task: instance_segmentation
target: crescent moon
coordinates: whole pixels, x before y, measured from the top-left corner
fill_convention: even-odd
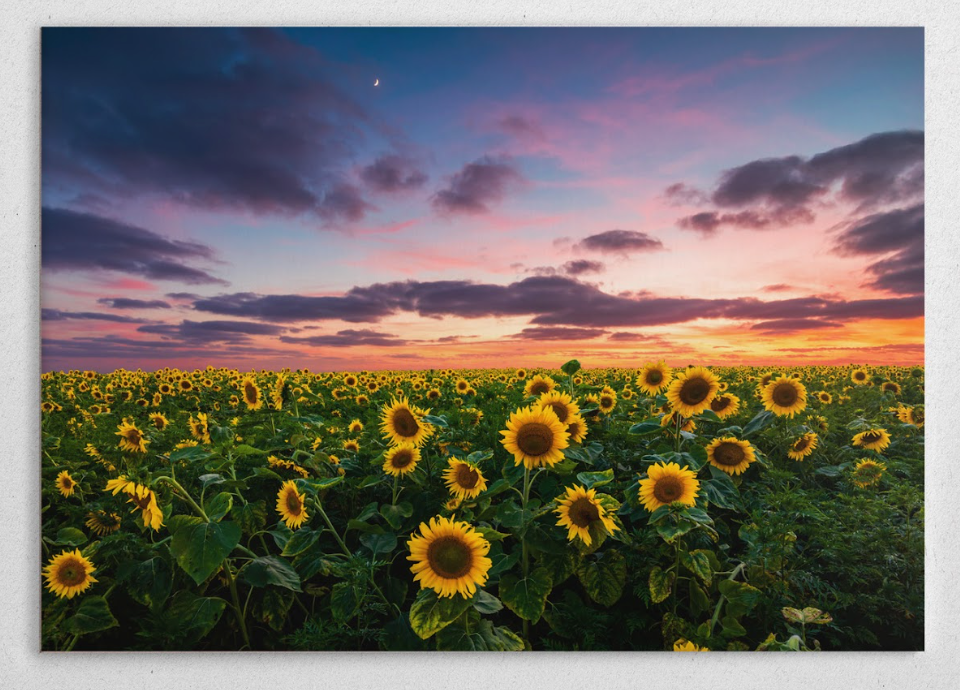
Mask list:
[[[375,81],[374,86],[379,86],[379,80],[378,77]]]

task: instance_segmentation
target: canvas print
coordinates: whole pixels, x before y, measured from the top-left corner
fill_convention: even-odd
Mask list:
[[[42,30],[42,342],[39,573],[42,650],[784,651],[922,650],[924,646],[924,139],[923,28],[53,28]]]

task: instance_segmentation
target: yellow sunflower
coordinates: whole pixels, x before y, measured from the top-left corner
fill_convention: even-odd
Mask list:
[[[444,481],[453,495],[462,499],[475,498],[488,487],[486,481],[478,467],[474,464],[456,459],[449,459],[449,468],[443,472]]]
[[[862,368],[857,368],[851,372],[850,378],[852,382],[858,385],[866,385],[869,381],[869,374],[867,370]]]
[[[679,638],[673,645],[673,651],[678,652],[707,652],[711,650],[707,647],[701,647],[698,645],[683,638]]]
[[[766,385],[762,390],[761,396],[765,408],[776,415],[791,417],[806,408],[806,389],[801,382],[791,377],[780,376]]]
[[[660,425],[666,429],[670,433],[676,433],[676,427],[678,423],[682,423],[680,431],[691,432],[696,429],[696,423],[691,419],[687,419],[676,412],[672,411],[661,418]]]
[[[600,393],[598,400],[598,405],[601,413],[608,414],[615,408],[617,401],[617,395],[615,391],[608,386],[605,386]]]
[[[900,407],[897,411],[897,416],[900,421],[905,424],[910,424],[918,427],[922,427],[924,423],[924,411],[922,407]]]
[[[103,536],[118,531],[121,525],[121,517],[119,514],[102,510],[97,510],[88,513],[84,524],[92,531],[99,536]]]
[[[160,527],[163,526],[163,519],[162,512],[158,506],[156,494],[150,489],[144,486],[137,484],[132,491],[127,491],[129,496],[128,503],[135,505],[132,511],[141,510],[141,518],[145,527],[149,527],[155,531],[159,531]]]
[[[663,506],[678,502],[688,506],[694,506],[699,490],[699,482],[696,478],[696,474],[686,467],[682,468],[676,463],[655,463],[648,470],[646,479],[642,479],[639,484],[639,499],[644,506],[650,513]]]
[[[545,466],[550,467],[564,459],[562,451],[569,446],[569,434],[565,425],[560,422],[552,408],[538,408],[526,407],[515,411],[506,423],[507,429],[499,432],[505,437],[500,441],[508,451],[514,455],[516,465],[523,463],[527,469]]]
[[[260,389],[252,377],[246,377],[241,384],[241,388],[243,399],[249,410],[258,410],[262,408],[263,404],[263,397]]]
[[[882,428],[875,428],[857,434],[853,437],[852,444],[870,450],[881,452],[887,448],[890,444],[891,438],[888,432]]]
[[[386,452],[384,463],[382,467],[385,473],[395,476],[402,476],[410,473],[414,471],[421,457],[419,448],[411,442],[405,442],[392,447]]]
[[[738,440],[734,437],[716,438],[706,447],[708,459],[711,465],[730,475],[738,475],[746,471],[751,463],[756,462],[755,452],[750,442]]]
[[[534,404],[539,408],[543,408],[548,406],[552,408],[560,422],[567,423],[568,418],[579,413],[579,408],[570,395],[558,390],[555,390],[542,394]]]
[[[77,485],[67,470],[64,470],[59,473],[56,479],[56,485],[60,493],[65,497],[69,497],[73,495]]]
[[[569,442],[574,443],[582,443],[586,438],[588,429],[587,424],[583,417],[579,414],[574,414],[567,419],[567,431],[569,435]]]
[[[413,533],[407,544],[411,554],[406,559],[414,562],[411,568],[415,581],[419,581],[422,588],[431,588],[441,597],[453,597],[456,593],[465,598],[473,597],[478,587],[485,584],[492,562],[487,556],[491,545],[470,524],[443,517],[434,517],[427,523],[420,523],[420,534]]]
[[[202,412],[198,414],[196,419],[191,415],[188,421],[189,428],[192,436],[200,442],[210,444],[211,440],[209,432],[209,425],[207,415]]]
[[[124,420],[118,427],[116,434],[121,437],[119,444],[120,448],[131,452],[145,453],[149,441],[145,438],[140,430],[131,422]]]
[[[811,432],[804,434],[795,440],[787,453],[790,458],[797,461],[801,461],[808,456],[811,455],[818,445],[818,437],[816,433]]]
[[[526,383],[524,390],[525,395],[530,396],[539,396],[545,393],[548,393],[556,388],[556,382],[549,376],[538,375],[536,375]]]
[[[351,452],[358,453],[360,449],[359,443],[355,440],[349,439],[351,440],[345,440],[342,445],[343,449]]]
[[[831,404],[833,401],[833,397],[829,392],[825,391],[821,391],[817,393],[817,398],[821,403],[826,404]]]
[[[588,490],[581,486],[566,487],[566,495],[558,497],[556,501],[558,507],[555,511],[559,517],[557,525],[568,528],[568,541],[578,538],[587,546],[591,545],[593,540],[591,530],[605,530],[609,534],[619,529],[606,512],[602,504],[596,497],[596,490],[592,488]]]
[[[879,483],[886,469],[886,465],[882,462],[868,459],[864,459],[857,463],[853,471],[851,481],[860,488],[864,488]]]
[[[672,377],[672,369],[666,365],[664,359],[654,363],[645,363],[636,381],[637,385],[641,390],[650,395],[655,395],[668,386]]]
[[[283,483],[278,493],[276,509],[282,519],[290,529],[298,529],[309,517],[305,505],[305,497],[297,491],[296,483],[291,480]]]
[[[735,415],[739,411],[741,403],[740,398],[732,394],[725,393],[716,396],[710,403],[710,408],[716,415],[722,419]]]
[[[887,381],[882,384],[881,389],[884,392],[891,392],[898,396],[901,392],[901,386],[895,382],[891,381]]]
[[[92,575],[96,570],[92,562],[81,554],[79,548],[72,551],[65,551],[52,558],[43,571],[46,581],[46,587],[58,597],[70,599],[86,590],[97,581]]]
[[[135,482],[126,479],[126,478],[123,474],[115,479],[108,480],[104,491],[112,491],[113,495],[117,495],[121,490],[125,493],[133,493],[137,485]]]
[[[169,424],[169,420],[161,413],[149,413],[149,419],[156,429],[160,431],[164,430]]]
[[[685,417],[693,417],[708,408],[718,392],[719,381],[715,375],[704,367],[692,367],[677,375],[669,385],[666,392],[666,396],[673,409]]]
[[[393,444],[398,444],[409,442],[419,447],[423,445],[433,432],[433,427],[422,420],[418,410],[410,405],[405,397],[392,399],[391,405],[384,409],[381,416],[381,429],[383,434]]]
[[[359,419],[355,419],[350,422],[348,427],[348,431],[352,433],[358,433],[362,431],[364,427],[362,423],[361,423]]]

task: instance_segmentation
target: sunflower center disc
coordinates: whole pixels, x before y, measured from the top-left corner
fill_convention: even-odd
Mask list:
[[[771,396],[775,404],[782,407],[790,407],[796,403],[798,399],[798,392],[794,385],[787,383],[782,383],[775,386]]]
[[[728,407],[730,403],[730,399],[725,396],[721,396],[714,399],[711,403],[710,407],[712,411],[717,412],[722,411]]]
[[[398,469],[402,469],[408,466],[413,461],[413,454],[408,450],[400,450],[395,454],[391,460],[393,467]]]
[[[394,427],[399,434],[404,437],[412,437],[416,435],[420,428],[419,424],[411,412],[408,409],[402,408],[394,412],[392,420]]]
[[[457,482],[463,489],[473,489],[479,480],[479,473],[470,466],[462,464],[458,466],[456,477]]]
[[[646,378],[646,382],[649,384],[658,384],[662,382],[663,378],[663,374],[658,370],[648,371]]]
[[[569,412],[566,406],[562,403],[556,402],[551,402],[550,406],[556,414],[560,422],[565,422],[569,415]]]
[[[531,386],[531,394],[538,395],[549,391],[549,386],[546,382],[538,381]]]
[[[745,453],[742,447],[736,444],[730,443],[721,443],[714,451],[714,459],[720,464],[726,466],[735,466],[741,463],[745,457]]]
[[[427,551],[427,558],[432,569],[443,578],[453,579],[461,577],[468,573],[472,565],[471,549],[459,538],[455,537],[443,537],[432,542]]]
[[[516,439],[517,446],[525,454],[529,456],[539,456],[548,452],[551,448],[553,444],[553,432],[547,425],[540,423],[528,423],[523,426],[517,434]]]
[[[612,407],[614,403],[613,399],[609,396],[602,396],[600,399],[600,407],[605,409],[606,408]]]
[[[882,437],[878,433],[874,432],[866,432],[862,437],[862,441],[867,444],[874,443],[880,441]]]
[[[805,438],[801,438],[794,444],[793,449],[796,452],[801,452],[805,450],[809,444],[809,441]]]
[[[600,518],[598,508],[587,498],[580,498],[571,505],[569,509],[569,518],[572,523],[578,527],[583,528],[588,527]]]
[[[289,513],[296,516],[300,514],[302,507],[298,495],[293,491],[289,491],[286,498],[286,507]]]
[[[680,400],[687,405],[695,405],[701,403],[709,395],[710,389],[710,383],[701,377],[686,380],[681,387],[679,394]]]
[[[654,495],[661,503],[668,504],[672,503],[680,498],[682,494],[682,488],[681,481],[676,477],[661,477],[656,483],[654,487]]]
[[[82,583],[85,578],[85,572],[79,563],[73,561],[69,561],[60,569],[58,578],[63,585],[70,586],[74,586]]]

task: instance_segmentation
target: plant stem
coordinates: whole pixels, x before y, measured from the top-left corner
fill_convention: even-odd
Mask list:
[[[522,548],[522,566],[523,578],[526,579],[529,574],[529,553],[526,535],[526,529],[521,540]],[[525,466],[522,505],[522,514],[525,513],[527,504],[529,499],[529,493],[531,484],[529,467]],[[522,623],[523,637],[529,643],[529,622],[525,617]]]
[[[224,564],[224,570],[227,576],[232,599],[235,612],[238,619],[245,647],[252,650],[245,622],[244,610],[241,608],[235,579],[232,572],[232,565],[229,559]]]
[[[400,474],[396,474],[394,479],[392,499],[392,505],[395,506],[397,499],[397,493],[399,484]]]
[[[157,478],[157,481],[165,481],[173,486],[181,496],[204,521],[209,523],[211,521],[204,511],[194,500],[190,495],[176,480],[171,477],[162,476]]]
[[[712,635],[713,630],[719,618],[721,606],[725,599],[724,595],[721,594],[713,615],[711,619],[708,631],[708,637]],[[746,564],[741,562],[731,573],[727,580],[734,580],[738,574],[742,571]]]

